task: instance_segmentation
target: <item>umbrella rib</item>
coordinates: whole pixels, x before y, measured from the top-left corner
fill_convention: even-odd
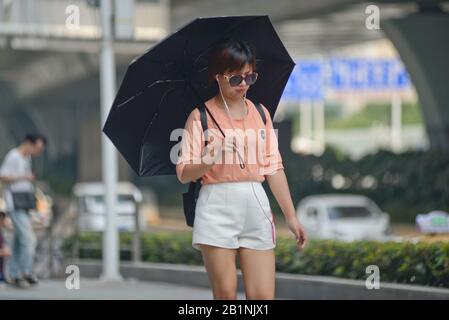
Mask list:
[[[171,83],[175,83],[184,82],[186,81],[181,79],[179,80],[158,80],[149,85],[145,87],[140,91],[123,102],[117,105],[116,108],[120,108],[126,104],[142,94],[145,91],[156,85],[160,84]]]
[[[147,127],[143,136],[143,138],[140,145],[141,145],[140,152],[140,158],[139,171],[143,170],[142,169],[143,160],[143,151],[142,147],[147,136],[152,126],[152,124],[155,118],[158,116],[160,107],[165,98],[169,93],[169,92],[173,90],[171,87],[170,89],[166,90],[162,96],[157,107],[155,112],[152,117]]]

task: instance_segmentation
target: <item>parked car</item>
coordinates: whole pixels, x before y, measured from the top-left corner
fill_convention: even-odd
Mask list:
[[[79,231],[103,231],[105,228],[105,222],[104,187],[103,183],[97,182],[79,183],[74,186],[73,191],[75,199],[75,212],[77,216],[78,224]],[[117,216],[116,223],[119,231],[135,231],[135,215],[139,212],[139,224],[140,230],[145,230],[148,225],[145,215],[140,214],[139,209],[143,197],[141,192],[134,184],[127,182],[119,182],[117,185],[117,197],[116,212]]]
[[[420,232],[430,234],[445,233],[449,233],[449,214],[444,211],[435,210],[430,212],[426,214],[418,214],[416,217],[416,224]]]
[[[305,197],[297,206],[297,214],[298,218],[303,225],[310,239],[332,239],[353,241],[351,240],[374,239],[380,240],[386,238],[390,232],[390,219],[388,214],[381,211],[379,207],[369,198],[361,195],[333,194],[325,194]]]

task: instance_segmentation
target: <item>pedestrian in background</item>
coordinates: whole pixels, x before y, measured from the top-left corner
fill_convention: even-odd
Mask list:
[[[8,262],[9,284],[22,288],[37,284],[38,280],[33,273],[33,264],[36,241],[36,237],[32,228],[31,219],[29,211],[35,208],[36,203],[34,185],[35,177],[32,171],[31,158],[39,156],[45,148],[46,144],[46,138],[38,134],[27,134],[21,144],[7,153],[0,169],[0,181],[5,184],[4,195],[7,211],[13,225],[14,233],[12,248],[12,255]]]

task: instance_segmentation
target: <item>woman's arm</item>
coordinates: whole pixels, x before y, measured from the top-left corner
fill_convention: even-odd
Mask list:
[[[307,237],[303,228],[297,218],[295,210],[290,193],[289,188],[282,161],[282,157],[279,151],[277,137],[276,133],[273,126],[272,120],[267,108],[262,105],[267,119],[266,125],[265,152],[266,163],[262,170],[263,174],[269,185],[271,190],[275,197],[285,217],[288,226],[290,230],[296,237],[297,245],[299,250],[303,249],[307,241]]]
[[[233,142],[228,139],[222,139],[215,142],[209,143],[207,147],[203,151],[201,158],[201,163],[195,164],[184,164],[184,165],[180,179],[181,183],[187,183],[196,180],[204,175],[217,161],[221,157],[227,153],[225,152],[233,152],[234,148]]]
[[[196,180],[204,175],[213,165],[213,163],[211,164],[205,163],[201,163],[199,164],[186,164],[184,167],[180,180],[183,184]]]
[[[273,194],[278,202],[286,220],[287,220],[296,216],[295,210],[290,193],[286,176],[284,170],[278,170],[275,174],[271,175],[266,175],[265,177]]]
[[[282,211],[286,220],[288,226],[291,231],[295,236],[297,241],[298,249],[303,249],[307,241],[307,237],[303,228],[299,222],[297,218],[295,210],[288,185],[287,178],[283,169],[277,171],[271,175],[265,175],[266,180]]]

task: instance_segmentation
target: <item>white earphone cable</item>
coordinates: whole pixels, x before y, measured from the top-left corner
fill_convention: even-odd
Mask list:
[[[274,220],[269,218],[265,212],[265,211],[260,201],[254,188],[254,186],[253,181],[250,181],[253,193],[264,215],[269,222],[272,230],[272,239],[274,244],[275,242],[275,231]],[[217,81],[221,97],[227,110],[227,114],[230,120],[231,125],[235,133],[237,131],[236,130],[233,124],[232,117],[231,117],[229,108],[225,99],[222,92],[221,87],[218,80]],[[236,151],[240,161],[244,164],[243,159],[240,154],[239,151],[235,145],[235,149]],[[246,98],[246,92],[244,98],[245,100]]]

